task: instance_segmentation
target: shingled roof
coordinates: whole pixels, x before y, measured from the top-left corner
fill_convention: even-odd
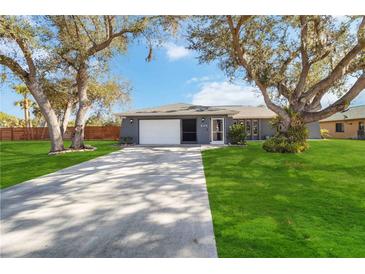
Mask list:
[[[320,121],[320,122],[339,121],[346,120],[361,119],[365,119],[365,105],[360,105],[362,106],[357,106],[351,107],[344,111],[340,112],[338,112],[327,118]]]
[[[246,119],[250,118],[265,119],[269,119],[275,117],[275,113],[263,106],[256,107],[250,106],[231,105],[229,106],[209,106],[195,105],[183,103],[176,104],[171,104],[153,108],[147,108],[116,114],[123,117],[162,117],[185,116],[201,116],[222,115],[226,115],[234,118],[235,119]]]

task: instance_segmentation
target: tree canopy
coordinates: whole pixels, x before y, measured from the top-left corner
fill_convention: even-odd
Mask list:
[[[361,17],[349,17],[345,20],[341,21],[331,16],[203,16],[195,18],[188,31],[189,48],[198,51],[200,62],[208,62],[217,61],[222,69],[231,77],[241,77],[259,88],[268,107],[282,116],[286,116],[283,105],[290,106],[293,110],[302,114],[306,122],[318,120],[346,107],[349,103],[365,86],[364,74],[365,62],[364,50],[365,46],[365,19]],[[320,111],[320,101],[327,92],[335,92],[340,95],[348,94],[330,107]]]
[[[54,60],[51,53],[52,43],[50,43],[51,32],[47,26],[30,20],[30,18],[25,16],[0,16],[0,42],[2,45],[0,55],[0,64],[8,69],[15,76],[25,84],[37,103],[42,114],[48,125],[51,142],[51,151],[59,151],[64,150],[63,141],[59,124],[55,113],[46,94],[44,93],[42,85],[42,78],[50,71],[44,67],[50,68]]]
[[[96,87],[90,81],[90,75],[106,70],[108,61],[114,53],[124,53],[127,49],[129,42],[141,36],[145,37],[148,42],[150,49],[147,60],[152,59],[151,49],[152,47],[151,42],[156,36],[152,29],[157,29],[160,24],[164,30],[169,25],[165,22],[176,22],[172,19],[166,18],[166,21],[160,17],[142,16],[49,16],[48,18],[56,28],[56,32],[58,39],[58,48],[57,52],[66,65],[74,71],[78,98],[78,109],[76,115],[75,128],[71,148],[78,149],[84,147],[84,130],[87,114],[92,105],[90,98],[90,88]],[[104,93],[104,97],[97,102],[105,104],[116,94],[112,92],[116,90],[109,82],[110,93]],[[103,89],[99,87],[97,90],[102,91]]]
[[[345,109],[349,104],[365,87],[365,17],[358,16],[347,17],[344,21],[332,16],[199,16],[194,18],[188,29],[189,48],[197,51],[201,63],[217,61],[221,69],[225,71],[231,78],[241,78],[257,87],[260,91],[268,108],[278,114],[281,120],[280,125],[281,132],[288,138],[289,131],[296,132],[300,131],[295,125],[317,121]],[[333,92],[342,97],[328,107],[322,108],[320,102],[324,95]]]

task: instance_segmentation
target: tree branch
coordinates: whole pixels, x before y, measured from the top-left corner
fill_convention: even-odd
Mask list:
[[[308,28],[308,24],[306,16],[300,16],[301,30],[301,43],[300,50],[302,62],[302,69],[299,80],[294,92],[294,97],[297,98],[300,96],[304,89],[306,81],[310,68],[311,65],[309,61],[307,50],[307,42]]]
[[[233,20],[231,16],[227,16],[227,20],[230,30],[232,37],[233,55],[238,63],[244,68],[248,74],[249,78],[252,79],[259,88],[264,98],[264,100],[268,108],[283,117],[287,117],[288,116],[284,109],[277,105],[272,102],[270,98],[268,93],[267,88],[257,77],[244,57],[244,52],[243,48],[241,48],[239,40],[239,28],[235,27]],[[249,19],[248,17],[246,21]]]
[[[349,104],[358,94],[365,89],[365,71],[358,79],[346,94],[339,99],[334,103],[326,108],[318,112],[303,112],[304,122],[307,123],[320,120],[328,117],[337,112],[344,110]]]
[[[29,74],[29,73],[20,66],[19,63],[14,60],[13,59],[1,54],[0,55],[0,64],[5,66],[9,68],[15,74],[19,77],[25,82],[28,80]]]
[[[35,77],[37,69],[36,68],[33,60],[31,51],[30,50],[24,40],[17,37],[15,37],[15,40],[19,46],[23,53],[28,66],[29,72],[29,77]]]
[[[27,78],[36,76],[36,68],[33,60],[31,51],[28,46],[25,39],[16,34],[17,30],[15,32],[10,29],[8,24],[5,24],[5,21],[2,20],[1,22],[5,27],[8,33],[8,36],[17,43],[23,54],[25,59],[28,66],[29,72],[25,72],[27,73]],[[17,71],[18,76],[24,75],[24,73],[20,71],[22,70],[24,71],[18,63],[14,60],[4,55],[2,55],[3,60],[13,67],[12,72],[13,71]]]
[[[129,29],[125,29],[120,31],[116,33],[112,33],[113,31],[111,26],[110,29],[111,34],[110,34],[108,39],[107,39],[102,42],[91,47],[87,50],[88,56],[90,56],[108,47],[115,38],[123,36],[124,34],[131,33],[135,33],[143,30],[141,29],[143,28],[137,29],[132,29],[134,28]]]
[[[318,93],[328,90],[332,85],[335,82],[346,74],[348,70],[351,63],[355,57],[365,49],[365,39],[359,39],[357,44],[345,55],[328,76],[316,84],[308,91],[302,95],[301,100],[307,101],[309,100]],[[359,30],[365,28],[365,16],[360,25]]]
[[[252,17],[251,15],[246,15],[244,16],[240,16],[239,20],[236,27],[238,30],[240,29],[242,25]]]
[[[86,27],[82,21],[79,16],[76,16],[76,18],[79,23],[85,32],[90,41],[93,45],[96,45],[97,44],[95,40],[92,37]]]
[[[76,35],[78,40],[80,40],[80,38],[79,29],[75,19],[75,16],[71,15],[72,21],[74,25]]]
[[[280,95],[285,96],[283,97],[289,98],[290,96],[290,91],[287,87],[286,85],[285,85],[281,82],[277,84],[277,89]]]
[[[365,41],[365,16],[364,16],[359,26],[357,33],[358,40],[364,43]]]
[[[294,51],[289,51],[289,55],[287,59],[283,62],[282,66],[281,66],[279,71],[280,75],[284,75],[285,71],[286,73],[287,68],[292,61],[297,57],[298,53],[298,51],[296,50]]]

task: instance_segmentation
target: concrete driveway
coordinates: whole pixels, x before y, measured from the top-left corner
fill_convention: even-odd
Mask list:
[[[217,257],[216,248],[201,156],[200,147],[130,147],[18,185],[1,192],[1,257]]]

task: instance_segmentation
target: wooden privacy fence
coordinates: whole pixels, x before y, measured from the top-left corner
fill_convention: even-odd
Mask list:
[[[48,127],[35,127],[31,128],[13,127],[8,128],[0,128],[0,140],[9,140],[13,141],[20,140],[49,140]],[[98,140],[118,140],[120,135],[120,127],[116,126],[89,126],[85,128],[85,139]],[[64,139],[71,139],[74,129],[73,127],[68,127],[64,137]]]

